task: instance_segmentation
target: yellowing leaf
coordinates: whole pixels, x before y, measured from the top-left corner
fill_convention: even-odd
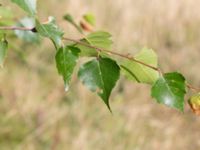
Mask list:
[[[86,14],[83,16],[84,20],[88,22],[90,25],[94,26],[96,24],[96,20],[94,15],[90,13],[89,13],[87,14]]]
[[[189,100],[188,102],[192,110],[196,115],[200,115],[200,93],[193,95]]]

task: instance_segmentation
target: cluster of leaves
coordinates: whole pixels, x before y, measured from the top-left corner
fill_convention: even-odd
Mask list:
[[[78,25],[71,15],[67,14],[63,18],[70,23],[82,34],[84,34],[84,38],[77,40],[72,40],[69,44],[64,44],[63,40],[70,40],[63,37],[64,33],[56,24],[54,17],[49,17],[48,22],[41,23],[37,17],[36,4],[36,0],[10,0],[28,13],[29,17],[24,18],[16,25],[20,27],[28,27],[32,29],[29,31],[16,31],[17,36],[29,42],[31,41],[35,41],[39,42],[41,37],[49,38],[53,43],[57,52],[55,57],[58,73],[63,77],[65,90],[69,90],[70,81],[72,77],[74,69],[77,65],[77,61],[82,57],[92,58],[89,61],[81,65],[78,72],[78,77],[83,84],[91,91],[96,93],[103,101],[107,106],[110,111],[109,98],[112,91],[120,77],[121,73],[130,81],[151,85],[151,95],[157,102],[179,110],[184,112],[184,97],[186,93],[187,86],[186,85],[186,81],[183,75],[177,72],[161,73],[160,69],[158,69],[158,59],[154,50],[145,48],[140,51],[133,57],[119,54],[111,51],[112,43],[111,36],[109,33],[102,31],[94,31],[95,19],[93,15],[89,14],[83,16],[83,18]],[[4,35],[0,43],[0,63],[2,66],[5,59],[8,46],[8,43]],[[190,104],[193,109],[200,109],[199,95],[190,98]],[[123,58],[121,60],[117,60],[114,56],[115,54]],[[83,32],[87,31],[87,35]]]

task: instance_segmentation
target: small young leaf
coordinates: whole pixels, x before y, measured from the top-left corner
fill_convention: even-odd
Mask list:
[[[36,13],[36,6],[37,0],[10,0],[14,3],[15,3],[25,11],[28,13],[30,14],[28,15],[34,16]]]
[[[87,32],[93,32],[94,31],[95,21],[96,23],[95,18],[93,15],[94,14],[86,14],[82,17],[84,18],[80,21],[80,25],[83,30]]]
[[[83,33],[82,28],[78,25],[77,24],[74,20],[72,16],[69,14],[67,14],[63,16],[63,19],[67,21],[73,25],[80,33]]]
[[[64,19],[69,22],[73,24],[75,22],[73,18],[70,14],[67,14],[63,16],[63,20]]]
[[[39,38],[38,34],[34,33],[31,31],[26,31],[16,30],[15,33],[17,36],[25,41],[29,42],[33,43],[31,42],[39,43],[40,41],[40,36]],[[22,27],[34,28],[35,26],[35,20],[32,18],[26,17],[22,19],[21,19],[19,23],[18,22],[17,26]]]
[[[131,60],[125,60],[125,61],[121,63],[122,72],[124,73],[127,78],[133,81],[135,81],[143,83],[151,84],[155,83],[155,82],[159,77],[159,73],[155,70],[152,69],[148,67],[138,63]],[[158,64],[157,60],[157,56],[155,52],[153,50],[144,48],[139,53],[134,56],[135,59],[142,62],[157,68]]]
[[[188,101],[189,104],[192,110],[196,115],[200,115],[200,93],[193,95]]]
[[[78,54],[80,51],[78,48],[70,46],[65,46],[67,47],[62,47],[57,51],[55,59],[56,59],[56,63],[59,74],[63,76],[63,78],[66,92],[68,89],[69,85],[74,68],[76,65],[78,57]]]
[[[81,40],[83,42],[89,45],[99,47],[97,48],[110,49],[113,42],[112,41],[110,38],[111,38],[111,35],[109,33],[101,31],[96,31],[98,32],[94,32],[90,34],[85,38]],[[89,48],[85,46],[80,44],[76,44],[77,47],[81,50],[81,54],[79,55],[86,56],[97,56],[97,51],[93,48]]]
[[[119,78],[120,73],[120,69],[116,62],[115,61],[108,58],[103,58],[101,57],[97,59],[94,59],[88,62],[81,66],[79,72],[78,71],[78,76],[79,78],[86,87],[93,92],[96,92],[102,99],[105,103],[109,109],[111,111],[109,103],[109,98],[110,94],[116,83]]]
[[[153,98],[155,98],[158,103],[161,103],[173,108],[175,108],[183,112],[184,110],[184,96],[186,92],[185,87],[185,78],[180,74],[176,72],[172,73],[167,73],[163,75],[165,76],[160,77],[153,86],[151,90],[151,94]]]
[[[37,19],[36,22],[36,29],[38,33],[42,36],[50,38],[53,42],[56,48],[59,49],[57,48],[61,47],[62,39],[62,37],[64,33],[60,28],[59,29],[57,25],[56,25],[54,17],[49,17],[49,19],[48,23],[44,24],[41,24]]]
[[[94,26],[96,23],[95,16],[93,14],[89,13],[87,15],[86,13],[83,17],[85,21],[87,21],[90,25]]]
[[[6,39],[2,39],[0,42],[0,66],[3,67],[3,64],[5,60],[7,52],[8,46],[8,41],[7,43]]]

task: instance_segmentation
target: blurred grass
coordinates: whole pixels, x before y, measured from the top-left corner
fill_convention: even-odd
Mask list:
[[[46,39],[42,45],[33,45],[24,43],[17,40],[17,51],[12,48],[10,48],[8,57],[5,68],[0,71],[0,149],[5,150],[15,149],[38,150],[50,149],[55,150],[112,150],[185,150],[192,149],[196,150],[200,149],[200,135],[198,131],[200,123],[199,118],[193,115],[189,110],[188,105],[186,105],[185,113],[183,114],[165,107],[154,102],[150,96],[149,87],[145,85],[140,85],[121,79],[114,91],[111,98],[111,104],[113,111],[113,115],[111,115],[101,100],[96,96],[91,93],[78,82],[75,76],[73,79],[70,91],[65,94],[62,79],[57,73],[54,60],[55,51],[52,44]],[[200,42],[200,20],[199,7],[200,1],[192,0],[182,0],[178,1],[170,0],[166,1],[156,0],[128,0],[124,1],[118,0],[100,0],[96,1],[88,0],[58,0],[49,0],[47,5],[47,1],[39,1],[39,14],[41,20],[45,20],[50,15],[56,16],[59,23],[66,31],[66,36],[78,38],[79,36],[72,27],[62,20],[62,15],[68,12],[72,13],[77,20],[86,12],[90,12],[94,13],[97,19],[97,28],[106,30],[113,34],[114,43],[114,48],[120,52],[125,53],[135,53],[144,46],[155,49],[158,53],[161,66],[165,72],[170,71],[177,70],[185,74],[186,78],[195,85],[200,86],[199,70]],[[1,2],[6,5],[9,5],[17,12],[16,15],[23,16],[23,12],[19,10],[16,6],[8,2]]]

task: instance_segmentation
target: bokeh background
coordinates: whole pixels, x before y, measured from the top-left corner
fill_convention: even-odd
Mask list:
[[[103,102],[95,95],[88,90],[79,82],[74,75],[70,90],[65,93],[62,78],[58,75],[54,59],[55,51],[51,42],[45,39],[42,44],[35,44],[27,43],[14,39],[8,39],[13,46],[9,48],[8,55],[4,69],[0,69],[0,150],[7,150],[19,149],[30,150],[162,150],[196,150],[200,149],[200,118],[191,112],[187,103],[188,95],[186,97],[186,103],[185,112],[181,113],[177,111],[156,103],[150,96],[150,87],[146,85],[141,85],[127,81],[122,77],[117,86],[114,90],[111,97],[111,103],[113,114],[110,114]],[[123,53],[135,53],[145,46],[153,49],[158,53],[160,65],[165,72],[176,70],[183,73],[189,82],[196,86],[200,86],[199,68],[200,64],[200,14],[199,12],[200,0],[194,0],[110,0],[38,0],[38,7],[40,20],[46,20],[49,15],[55,16],[59,24],[66,32],[65,36],[76,38],[80,36],[73,27],[63,20],[61,17],[69,11],[78,21],[84,13],[91,12],[96,16],[97,22],[96,28],[110,32],[113,36],[114,46],[115,51]],[[13,11],[17,21],[26,14],[9,1],[3,0],[2,4]]]

